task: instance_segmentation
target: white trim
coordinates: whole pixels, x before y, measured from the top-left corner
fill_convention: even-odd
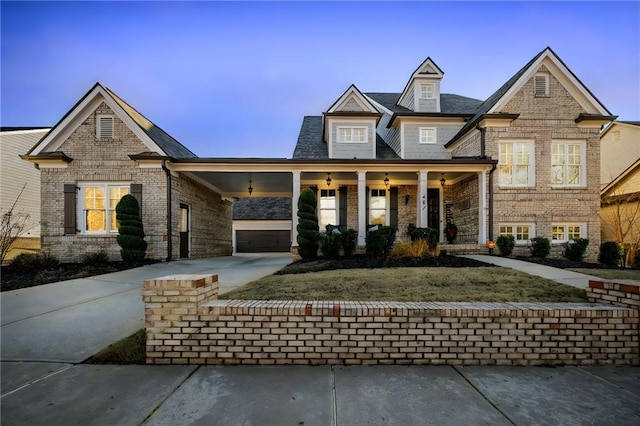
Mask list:
[[[517,188],[535,188],[535,141],[523,139],[525,140],[498,140],[498,162],[497,167],[498,175],[498,187],[502,189]],[[525,145],[529,147],[529,165],[528,182],[525,184],[518,184],[514,183],[515,179],[515,173],[512,168],[512,184],[502,183],[501,178],[501,173],[500,169],[501,165],[500,161],[501,153],[501,147],[504,145],[512,145],[512,161],[511,165],[513,168],[516,164],[517,154],[518,151],[515,149],[517,145]]]
[[[109,213],[111,209],[109,203],[109,187],[127,187],[130,195],[131,182],[103,182],[80,182],[76,183],[77,191],[76,204],[78,235],[97,236],[102,236],[117,235],[119,231],[110,231],[110,224],[111,219]],[[83,189],[89,187],[102,187],[105,191],[105,208],[100,210],[105,210],[105,231],[86,231],[86,218],[84,214],[84,199],[85,201]],[[116,209],[114,205],[112,209]]]
[[[405,159],[405,123],[401,121],[400,130],[400,157],[401,159]]]
[[[437,128],[435,127],[419,127],[419,132],[418,136],[419,144],[426,144],[433,145],[437,144]],[[422,134],[423,130],[426,131],[432,131],[433,133],[433,141],[431,142],[423,142],[422,138]]]
[[[393,112],[387,108],[383,105],[371,98],[365,94],[362,95],[376,108],[376,109],[381,110],[385,113],[391,116],[393,115]]]
[[[418,99],[430,100],[435,99],[436,95],[436,87],[435,83],[431,82],[425,82],[421,81],[417,83],[418,87],[418,91],[419,95]],[[427,89],[430,87],[431,89],[431,96],[423,96],[423,94],[429,95],[429,89],[425,92],[423,91],[423,87],[424,85]]]
[[[29,134],[36,133],[41,133],[45,134],[51,130],[51,128],[43,128],[41,129],[37,129],[15,130],[8,130],[0,131],[0,135],[6,135],[4,136],[15,135]]]
[[[367,223],[366,212],[366,198],[367,194],[366,187],[366,177],[367,171],[357,171],[358,177],[358,246],[365,246],[366,236],[366,227]]]
[[[327,112],[328,113],[339,111],[342,106],[344,105],[348,98],[353,97],[359,105],[363,108],[364,112],[379,113],[375,106],[368,101],[365,95],[362,94],[356,86],[352,84],[334,103]]]
[[[192,239],[192,214],[193,210],[191,204],[186,202],[178,201],[178,255],[181,260],[182,258],[180,255],[180,241],[181,225],[180,220],[181,222],[180,212],[183,210],[182,205],[186,205],[187,215],[187,230],[188,240],[187,239],[188,248],[187,246],[188,253],[187,257],[183,259],[191,259]]]
[[[515,244],[521,246],[525,245],[530,244],[532,238],[536,237],[535,230],[535,223],[529,222],[500,222],[498,225],[498,236],[503,235],[500,231],[500,227],[511,227],[513,228],[511,233],[506,235],[512,235],[517,239],[517,227],[525,227],[525,226],[529,227],[529,240],[515,240]]]
[[[550,147],[550,156],[549,160],[550,164],[550,187],[555,189],[572,188],[584,188],[587,186],[586,147],[586,140],[556,139],[552,139]],[[580,146],[580,156],[579,175],[580,179],[578,184],[567,184],[568,150],[565,148],[570,145],[576,145]],[[554,145],[565,145],[564,156],[563,183],[557,183],[553,182],[553,149]]]
[[[581,222],[552,222],[551,227],[551,243],[556,244],[566,243],[569,241],[568,236],[568,227],[573,226],[580,226],[580,234],[579,238],[586,238],[588,234],[587,233],[587,223]],[[565,227],[563,234],[564,234],[564,238],[560,240],[553,239],[553,227],[561,227]]]
[[[371,226],[371,198],[372,196],[371,191],[374,190],[378,191],[383,190],[385,191],[385,226],[390,226],[390,188],[386,186],[376,184],[378,185],[370,185],[367,193],[367,197],[369,201],[368,206],[369,204],[369,217],[367,217],[367,223]],[[380,210],[379,208],[375,210]]]
[[[317,203],[318,223],[321,233],[325,233],[327,223],[323,226],[321,222],[321,210],[334,210],[335,212],[336,223],[331,223],[328,225],[340,226],[339,219],[340,221],[339,212],[339,191],[334,184],[334,188],[328,187],[326,188],[318,187]],[[334,209],[321,209],[321,205],[322,191],[336,191],[334,196],[335,200],[335,205]],[[329,197],[329,195],[326,196]]]
[[[292,247],[297,247],[297,241],[298,209],[298,201],[300,196],[301,190],[301,175],[300,171],[292,171],[292,209],[291,234],[291,240]],[[235,243],[234,245],[234,251],[235,249]]]
[[[369,142],[369,134],[368,130],[369,130],[367,126],[353,126],[337,125],[336,130],[337,144],[365,144]],[[364,130],[364,136],[363,141],[353,141],[353,134],[355,130]],[[341,139],[340,131],[343,129],[352,131],[350,136],[351,140],[350,141],[342,140]]]
[[[416,106],[418,101],[415,90],[415,79],[420,77],[424,78],[437,79],[442,79],[443,74],[431,59],[430,56],[423,61],[409,79],[403,91],[397,101],[397,105],[401,105],[410,90],[414,90],[414,110],[417,110]],[[426,75],[421,72],[428,66],[429,66],[436,71],[435,74],[430,74]]]

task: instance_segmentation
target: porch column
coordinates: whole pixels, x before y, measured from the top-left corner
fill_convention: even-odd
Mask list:
[[[364,246],[366,242],[366,227],[367,223],[366,212],[366,171],[358,171],[358,240],[358,246]]]
[[[427,188],[427,179],[428,171],[424,170],[418,171],[418,197],[417,204],[418,202],[417,221],[417,227],[428,227],[428,211]]]
[[[297,247],[297,240],[298,210],[297,205],[300,194],[300,171],[292,171],[293,176],[292,183],[293,181],[292,194],[293,192],[292,201],[292,230],[291,235],[292,243],[291,241],[292,247]]]
[[[479,195],[478,218],[479,222],[478,229],[478,244],[483,244],[487,241],[486,224],[487,213],[486,208],[486,187],[487,189],[486,180],[486,171],[478,172]]]

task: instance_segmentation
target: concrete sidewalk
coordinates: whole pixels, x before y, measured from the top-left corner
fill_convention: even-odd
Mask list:
[[[287,366],[279,367],[111,366],[77,365],[5,395],[0,400],[3,425],[183,425],[200,424],[234,426],[245,425],[491,425],[636,425],[640,424],[640,367],[549,368],[537,367],[460,367],[440,366],[328,367]]]
[[[509,268],[554,281],[577,288],[586,289],[590,280],[602,280],[600,278],[589,275],[558,268],[551,267],[530,262],[497,256],[481,255],[462,255],[461,257],[469,258],[503,267]]]

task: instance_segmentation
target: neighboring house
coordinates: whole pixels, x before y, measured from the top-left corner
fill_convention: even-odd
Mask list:
[[[628,265],[632,264],[637,255],[637,251],[640,250],[640,157],[601,190],[602,202],[602,206],[600,214],[602,222],[602,241],[616,241],[622,243],[627,251],[628,255],[627,259]]]
[[[40,249],[40,171],[32,165],[21,160],[19,156],[24,154],[49,131],[49,128],[41,127],[1,127],[0,133],[0,214],[3,218],[16,203],[12,213],[15,217],[28,215],[25,230],[21,237],[15,241],[4,260],[9,260],[22,252],[36,251]]]
[[[290,229],[293,252],[297,251],[297,201],[303,188],[310,187],[316,191],[321,229],[329,223],[356,230],[358,244],[363,247],[369,226],[379,224],[397,227],[399,238],[407,239],[408,224],[439,229],[443,243],[445,224],[454,222],[459,229],[456,243],[446,247],[451,253],[485,250],[486,243],[503,233],[516,237],[517,252],[525,252],[532,236],[553,238],[555,255],[571,238],[590,238],[587,257],[595,261],[600,241],[600,175],[600,128],[615,118],[548,47],[530,61],[485,101],[440,92],[444,73],[429,57],[411,74],[401,93],[363,93],[353,84],[321,116],[305,116],[292,159],[254,159],[199,158],[147,120],[102,85],[97,84],[25,158],[39,164],[43,172],[43,247],[66,259],[77,258],[80,251],[106,248],[115,256],[115,224],[110,210],[118,197],[129,190],[142,199],[142,211],[151,257],[159,258],[168,248],[166,238],[175,245],[171,257],[178,258],[179,223],[190,223],[192,256],[206,256],[231,253],[231,204],[224,199],[285,197],[293,200]],[[191,220],[179,221],[179,207],[184,203],[192,210]],[[112,194],[101,208],[95,207],[98,192]],[[239,247],[238,231],[270,229],[258,223],[257,229],[236,229],[234,236]],[[247,207],[255,213],[249,220],[261,220],[262,209]],[[165,194],[168,182],[172,182],[169,211]],[[269,236],[254,234],[251,240]]]
[[[234,253],[269,252],[289,252],[291,248],[291,213],[292,198],[241,198],[233,203],[233,241]]]
[[[183,158],[197,158],[194,154],[102,85],[96,84],[23,158],[36,164],[41,169],[42,201],[42,249],[55,255],[63,262],[79,261],[84,253],[106,251],[111,259],[120,259],[114,206],[124,194],[130,193],[140,201],[142,218],[148,244],[147,258],[169,259],[223,255],[231,254],[231,202],[186,173],[173,172],[169,163]]]
[[[640,159],[640,121],[615,121],[604,129],[601,135],[601,188],[605,187],[633,164],[638,159]]]

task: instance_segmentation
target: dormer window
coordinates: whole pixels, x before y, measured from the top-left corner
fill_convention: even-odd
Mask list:
[[[544,97],[549,95],[549,78],[548,74],[544,73],[539,73],[534,76],[534,88],[536,97]]]
[[[114,138],[114,117],[111,115],[98,115],[96,119],[96,136],[98,140],[109,140]]]
[[[419,130],[420,140],[420,144],[435,144],[436,142],[436,128],[431,128],[421,127]]]
[[[338,143],[367,143],[367,127],[337,127],[338,135]]]
[[[420,98],[423,99],[433,99],[435,95],[434,96],[435,90],[435,84],[433,83],[424,83],[420,84]]]

